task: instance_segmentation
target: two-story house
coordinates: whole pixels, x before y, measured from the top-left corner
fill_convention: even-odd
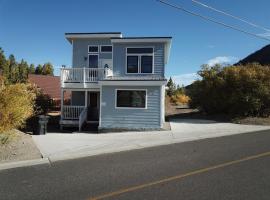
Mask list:
[[[171,41],[172,37],[123,37],[120,32],[107,32],[103,33],[66,33],[65,36],[72,46],[72,68],[61,68],[61,118],[60,123],[61,127],[66,126],[78,126],[81,131],[85,123],[98,123],[98,129],[160,129],[163,127],[165,115],[165,90],[166,80],[164,74],[170,51]],[[69,105],[65,105],[63,98],[66,91],[71,92],[71,100]]]

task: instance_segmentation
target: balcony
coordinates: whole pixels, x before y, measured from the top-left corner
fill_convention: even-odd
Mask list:
[[[96,83],[101,80],[105,80],[107,78],[112,76],[113,74],[112,70],[109,68],[61,68],[61,86],[64,87],[76,86],[79,87],[84,85],[82,85],[83,83],[86,88],[85,84],[91,84]]]

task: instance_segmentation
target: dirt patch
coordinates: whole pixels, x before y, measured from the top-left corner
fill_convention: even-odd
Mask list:
[[[34,143],[32,139],[31,135],[26,134],[17,130],[13,130],[12,134],[8,139],[5,144],[0,143],[0,163],[15,161],[20,161],[25,160],[36,159],[41,158],[41,154],[40,152]]]
[[[179,118],[186,119],[197,119],[212,120],[220,122],[229,122],[238,124],[255,125],[270,125],[270,117],[263,118],[261,117],[254,117],[236,118],[231,116],[219,114],[214,115],[210,115],[203,113],[198,110],[194,109],[190,109],[186,106],[178,106],[171,104],[170,105],[166,105],[166,118],[167,120],[176,118],[179,119]]]
[[[268,117],[264,118],[260,117],[247,117],[245,118],[236,118],[231,121],[234,123],[240,124],[255,125],[270,125],[270,118]]]

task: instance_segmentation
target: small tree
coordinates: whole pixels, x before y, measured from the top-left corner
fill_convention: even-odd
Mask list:
[[[171,77],[170,78],[167,84],[167,95],[171,97],[175,94],[176,86]]]

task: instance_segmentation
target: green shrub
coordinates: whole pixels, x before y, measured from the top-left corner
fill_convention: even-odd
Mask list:
[[[210,67],[205,65],[198,73],[201,77],[201,80],[195,81],[189,89],[188,94],[191,97],[190,106],[198,108],[210,114],[217,114],[222,113],[237,116],[270,116],[270,68],[266,66],[261,66],[255,63],[253,64],[249,64],[245,66],[229,66],[223,68],[219,66]]]
[[[25,124],[24,123],[26,119],[30,117],[33,113],[33,107],[35,96],[35,94],[29,89],[29,85],[25,84],[21,84],[7,85],[1,84],[0,87],[0,133],[11,130],[11,129],[20,127]]]

